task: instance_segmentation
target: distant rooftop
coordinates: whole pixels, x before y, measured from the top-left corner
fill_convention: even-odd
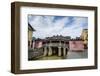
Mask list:
[[[70,40],[72,38],[69,36],[65,36],[59,35],[55,35],[51,37],[47,37],[46,40]]]
[[[35,31],[35,30],[28,22],[28,28],[33,31]]]
[[[55,41],[60,41],[58,40],[63,41],[78,41],[83,40],[79,37],[74,38],[74,39],[69,36],[56,35],[55,35],[51,37],[47,37],[44,39],[42,39],[38,38],[34,40],[39,41],[50,41],[48,40]]]

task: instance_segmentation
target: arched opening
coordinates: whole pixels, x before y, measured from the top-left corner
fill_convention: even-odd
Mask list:
[[[68,48],[66,48],[66,56],[68,53]]]
[[[63,56],[63,48],[61,48],[61,56]]]
[[[52,47],[52,55],[58,55],[58,47]]]

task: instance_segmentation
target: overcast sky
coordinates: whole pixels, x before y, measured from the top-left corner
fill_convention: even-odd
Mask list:
[[[70,36],[73,38],[78,37],[80,36],[83,29],[87,29],[88,27],[88,18],[86,17],[81,17],[67,16],[45,16],[41,15],[43,16],[28,15],[28,21],[32,27],[37,31],[33,32],[33,37],[40,38],[50,37],[54,35],[57,35]]]

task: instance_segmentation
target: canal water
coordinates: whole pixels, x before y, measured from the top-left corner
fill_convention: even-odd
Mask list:
[[[66,58],[67,59],[77,59],[84,58],[88,58],[88,51],[87,50],[83,52],[68,52],[68,54]]]
[[[63,58],[64,57],[60,57],[56,55],[51,56],[47,56],[36,59],[39,60],[57,60],[61,59],[59,60],[64,59],[77,59],[88,58],[88,51],[86,50],[82,52],[75,52],[69,51],[67,54],[67,56]]]

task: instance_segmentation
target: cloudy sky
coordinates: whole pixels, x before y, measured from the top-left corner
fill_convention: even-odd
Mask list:
[[[78,37],[81,35],[82,29],[87,29],[88,27],[88,18],[86,17],[81,17],[67,16],[42,16],[44,15],[40,16],[32,15],[28,15],[28,21],[32,27],[37,31],[33,32],[33,36],[37,38],[41,38],[50,37],[54,35],[57,35],[70,36],[73,38]]]

